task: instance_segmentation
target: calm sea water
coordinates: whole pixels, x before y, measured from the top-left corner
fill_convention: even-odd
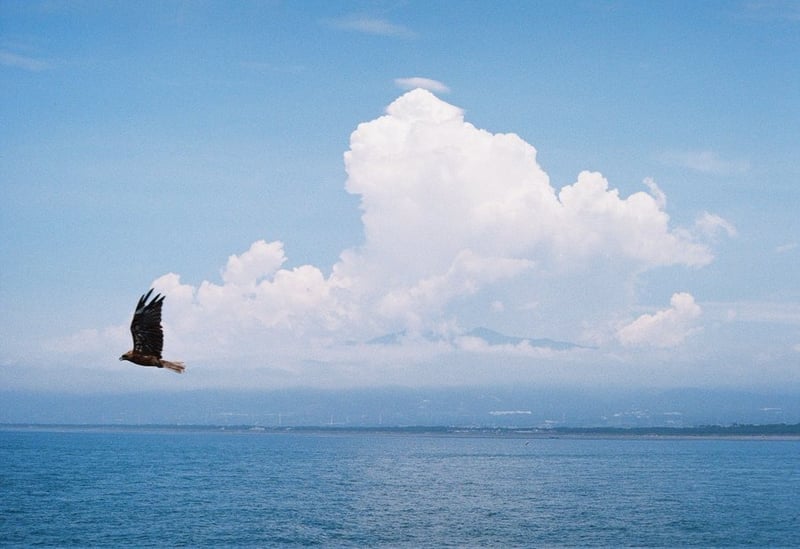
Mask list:
[[[2,432],[0,438],[0,543],[6,545],[97,546],[387,546],[392,547],[635,546],[800,546],[800,441],[757,440],[545,439],[405,434],[364,434],[160,432]]]

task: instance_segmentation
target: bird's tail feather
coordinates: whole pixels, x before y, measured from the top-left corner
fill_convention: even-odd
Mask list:
[[[183,373],[185,369],[185,366],[183,362],[161,360],[161,366],[167,368],[177,373]]]

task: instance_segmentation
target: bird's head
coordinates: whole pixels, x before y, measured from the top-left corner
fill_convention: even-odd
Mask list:
[[[119,359],[121,361],[126,360],[130,360],[131,356],[131,352],[129,351],[120,356]]]

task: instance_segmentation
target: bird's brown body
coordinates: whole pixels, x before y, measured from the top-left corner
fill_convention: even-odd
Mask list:
[[[140,298],[131,323],[131,331],[135,348],[121,355],[120,360],[126,360],[138,365],[162,368],[167,368],[178,373],[183,373],[185,367],[182,362],[168,361],[161,358],[163,343],[163,332],[161,324],[161,312],[164,296],[157,294],[148,304],[147,301],[154,290],[150,289],[147,293]]]

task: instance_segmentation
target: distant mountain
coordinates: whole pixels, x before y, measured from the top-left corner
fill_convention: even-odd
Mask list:
[[[403,338],[407,336],[406,330],[387,334],[371,339],[366,342],[369,345],[393,345],[400,344]],[[430,338],[425,337],[426,340]]]
[[[546,338],[533,339],[506,335],[484,327],[477,327],[470,331],[465,335],[482,339],[491,346],[496,345],[518,345],[526,342],[532,347],[547,348],[555,350],[567,350],[577,348],[583,348],[579,345],[574,343],[553,340]]]
[[[532,347],[545,348],[555,350],[569,350],[583,347],[574,343],[553,340],[546,338],[532,338],[511,336],[483,327],[477,327],[461,335],[480,339],[490,346],[511,345],[515,346],[526,343]],[[406,331],[400,331],[373,338],[366,342],[371,345],[398,345],[409,335]],[[431,332],[426,332],[420,335],[425,341],[452,341],[456,337],[447,337]]]

